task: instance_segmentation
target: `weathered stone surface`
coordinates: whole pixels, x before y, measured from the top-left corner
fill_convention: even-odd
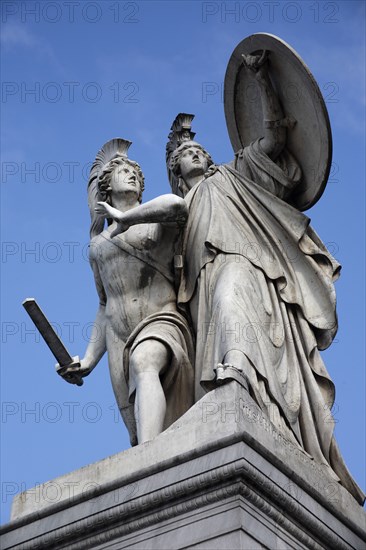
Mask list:
[[[309,224],[309,218],[300,212],[319,198],[326,181],[331,159],[331,136],[325,103],[311,73],[291,47],[272,35],[258,34],[246,38],[235,50],[228,67],[225,90],[226,117],[236,156],[229,164],[216,165],[204,147],[193,140],[192,115],[180,113],[173,122],[168,139],[166,160],[173,193],[140,205],[145,180],[138,164],[126,156],[131,142],[118,138],[107,141],[97,154],[89,176],[88,200],[91,216],[90,260],[99,297],[99,308],[84,358],[76,361],[63,349],[58,372],[67,382],[81,384],[84,377],[90,374],[106,351],[116,402],[129,432],[132,445],[149,441],[179,419],[197,401],[229,377],[246,386],[265,416],[270,419],[282,435],[314,461],[323,464],[330,481],[341,483],[362,506],[365,498],[344,463],[333,435],[335,422],[331,414],[336,391],[319,352],[331,344],[338,329],[334,284],[341,268]],[[285,92],[293,77],[296,89],[302,89],[306,99],[292,104]],[[256,90],[256,99],[248,102],[247,88]],[[51,349],[61,348],[53,342]]]
[[[208,548],[232,548],[357,549],[362,548],[366,540],[365,513],[348,492],[328,475],[327,467],[318,465],[298,447],[287,441],[265,417],[240,384],[234,380],[209,393],[166,431],[153,440],[61,477],[48,483],[59,489],[57,502],[50,503],[45,484],[36,491],[31,490],[15,498],[12,513],[12,521],[2,529],[3,549],[64,548],[72,549],[133,548],[149,549]],[[70,489],[73,485],[75,494],[70,499]]]

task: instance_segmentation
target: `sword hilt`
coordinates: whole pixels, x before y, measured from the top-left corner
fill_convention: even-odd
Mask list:
[[[79,386],[82,386],[84,382],[82,376],[78,372],[80,369],[80,360],[79,356],[74,356],[69,364],[65,365],[56,364],[55,368],[57,373],[65,380],[70,383],[75,384]]]

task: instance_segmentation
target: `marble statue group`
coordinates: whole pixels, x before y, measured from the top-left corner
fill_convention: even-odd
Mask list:
[[[333,284],[339,274],[340,267],[310,225],[310,220],[302,211],[318,199],[326,183],[331,158],[320,160],[311,178],[309,174],[309,156],[299,146],[309,112],[291,110],[284,99],[282,72],[291,65],[283,52],[296,56],[283,42],[268,35],[256,35],[245,40],[234,52],[226,88],[230,96],[225,102],[230,136],[236,142],[234,160],[218,166],[203,146],[195,140],[192,128],[193,115],[181,113],[175,118],[168,138],[166,157],[172,192],[142,204],[144,176],[138,163],[128,157],[129,140],[114,138],[100,149],[91,170],[88,187],[88,198],[91,217],[90,259],[99,300],[96,322],[98,337],[93,336],[77,368],[64,365],[58,373],[71,384],[90,374],[106,351],[116,401],[134,446],[155,437],[180,417],[207,392],[233,378],[238,380],[279,432],[318,462],[361,503],[364,497],[344,464],[333,435],[334,422],[328,420],[335,396],[334,386],[320,355],[332,342],[337,330],[336,302]],[[243,93],[245,82],[256,90],[258,101],[246,106]],[[319,122],[321,134],[328,123],[325,107],[322,103],[324,123]],[[298,78],[307,72],[301,67]]]

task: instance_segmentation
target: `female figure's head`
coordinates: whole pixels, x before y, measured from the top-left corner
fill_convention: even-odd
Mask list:
[[[213,163],[212,158],[200,144],[194,141],[184,141],[172,154],[170,160],[170,168],[173,173],[179,180],[179,189],[185,194],[202,176],[202,180],[208,169]]]

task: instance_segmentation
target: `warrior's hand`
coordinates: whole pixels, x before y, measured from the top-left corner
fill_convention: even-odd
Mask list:
[[[262,76],[265,70],[264,66],[267,62],[269,53],[267,50],[263,50],[262,54],[258,55],[246,55],[242,54],[243,64],[248,68],[255,73],[256,77]]]
[[[79,386],[83,385],[83,378],[89,375],[92,369],[87,363],[85,359],[82,359],[79,364],[75,365],[65,366],[61,367],[57,364],[56,367],[57,373],[66,381],[71,384],[75,384]]]

